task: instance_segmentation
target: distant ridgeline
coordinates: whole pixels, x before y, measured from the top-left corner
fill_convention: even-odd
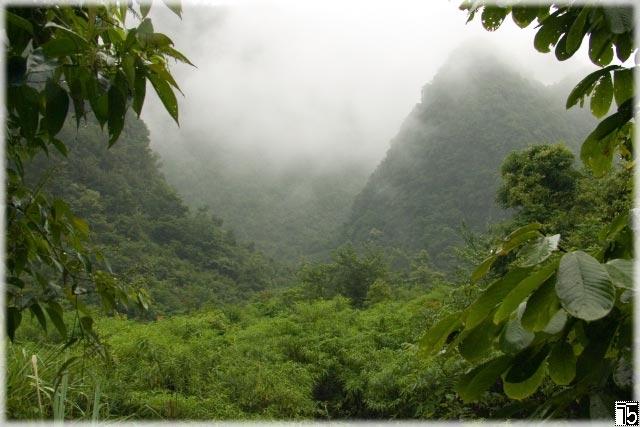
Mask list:
[[[574,151],[593,126],[589,112],[578,109],[565,111],[564,100],[577,80],[550,86],[523,78],[518,73],[487,53],[464,49],[454,53],[429,84],[423,87],[421,103],[416,105],[393,140],[384,160],[380,163],[355,201],[350,218],[344,228],[345,239],[358,243],[369,241],[410,250],[427,249],[438,268],[447,268],[451,262],[449,248],[461,242],[460,229],[464,225],[475,231],[481,231],[489,224],[508,217],[509,212],[502,210],[495,201],[501,163],[508,153],[534,144],[564,142]]]
[[[301,259],[322,259],[340,240],[340,227],[348,218],[352,202],[366,181],[370,168],[357,164],[338,164],[329,171],[317,166],[313,159],[300,160],[297,164],[279,165],[270,163],[257,150],[234,147],[230,143],[217,142],[215,137],[203,141],[203,137],[198,135],[190,136],[187,131],[179,143],[157,147],[162,156],[162,169],[168,180],[191,207],[209,206],[225,219],[225,224],[232,229],[240,239],[254,242],[258,250],[293,268],[297,267]]]
[[[190,212],[159,171],[157,157],[149,149],[149,131],[143,122],[130,114],[120,139],[112,148],[108,149],[106,136],[95,122],[81,123],[78,132],[74,123],[68,122],[60,135],[69,148],[68,158],[52,152],[50,158],[38,157],[29,166],[28,176],[34,183],[44,179],[48,191],[69,203],[75,214],[87,220],[90,226],[92,242],[105,254],[114,271],[127,280],[144,284],[154,299],[153,310],[157,313],[186,312],[209,302],[238,301],[249,293],[270,286],[276,274],[270,264],[249,245],[239,244],[232,233],[221,228],[222,221],[205,210]]]

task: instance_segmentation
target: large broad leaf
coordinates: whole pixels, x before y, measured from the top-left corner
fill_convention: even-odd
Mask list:
[[[55,136],[61,129],[66,118],[69,106],[69,98],[67,92],[56,83],[48,79],[45,89],[46,104],[44,122],[44,126],[51,137]]]
[[[621,105],[618,109],[618,111],[600,122],[597,127],[593,130],[585,140],[585,144],[591,140],[601,140],[623,127],[627,122],[633,118],[633,98],[630,98]],[[583,161],[586,161],[584,157],[585,156],[584,149],[581,152],[581,157]]]
[[[462,377],[456,386],[456,390],[463,401],[468,403],[479,399],[485,391],[495,383],[497,378],[509,367],[511,360],[510,356],[500,356],[473,369]]]
[[[538,6],[512,6],[512,19],[520,28],[524,28],[530,25],[533,20],[537,17],[539,10]]]
[[[140,13],[143,19],[147,16],[152,6],[152,0],[139,0],[138,2],[140,6]]]
[[[503,384],[503,390],[508,397],[512,399],[522,400],[532,395],[540,386],[545,376],[546,370],[545,365],[543,362],[534,374],[523,382],[517,383],[512,383],[505,380]]]
[[[134,97],[132,105],[133,110],[135,111],[138,117],[140,117],[146,94],[146,69],[139,60],[136,68],[134,86]]]
[[[616,48],[616,54],[618,58],[621,62],[626,62],[635,48],[633,32],[629,32],[627,33],[621,34],[616,37],[615,50]]]
[[[564,341],[557,344],[552,350],[548,359],[549,375],[554,382],[559,385],[568,385],[575,378],[577,357],[575,355],[572,346]]]
[[[548,344],[546,344],[536,350],[532,349],[526,349],[519,353],[514,359],[511,367],[504,377],[505,381],[513,383],[520,383],[525,381],[535,374],[548,355],[550,349]]]
[[[135,84],[135,74],[136,70],[135,69],[136,59],[134,55],[128,54],[123,58],[122,62],[122,66],[126,79],[129,88],[134,88]]]
[[[31,137],[34,136],[38,129],[38,125],[40,117],[39,110],[39,94],[37,90],[27,85],[22,85],[20,88],[14,88],[15,92],[12,91],[11,95],[15,96],[15,107],[20,117],[21,131],[23,135]]]
[[[613,65],[600,69],[588,75],[575,86],[568,96],[566,103],[566,108],[568,109],[575,105],[585,97],[591,93],[595,84],[603,75],[608,74],[613,70],[620,69],[621,67],[616,65]]]
[[[521,320],[523,327],[533,332],[538,332],[544,329],[561,306],[555,292],[555,282],[549,280],[534,292],[527,301],[525,310]]]
[[[420,353],[424,356],[434,354],[440,350],[444,344],[447,338],[455,329],[461,325],[462,317],[462,312],[456,312],[445,317],[429,329],[422,337],[419,342]]]
[[[605,265],[605,267],[610,277],[613,284],[619,288],[632,289],[634,288],[633,282],[634,264],[633,260],[619,259],[609,260]]]
[[[32,23],[18,15],[15,14],[9,11],[5,11],[5,18],[8,25],[18,28],[25,31],[31,35],[35,34],[34,33]]]
[[[513,315],[511,319],[508,321],[503,330],[499,340],[500,348],[504,353],[517,353],[525,349],[533,342],[535,335],[531,332],[523,328],[521,322],[520,317],[521,313]]]
[[[466,329],[472,329],[482,322],[499,302],[501,302],[514,286],[526,277],[530,273],[530,269],[515,268],[511,270],[504,276],[491,284],[467,309],[467,316],[465,322]]]
[[[615,299],[615,290],[605,267],[594,258],[583,251],[577,251],[566,254],[562,257],[558,271],[558,278],[556,284],[556,292],[562,305],[568,313],[575,317],[589,321],[597,320],[607,315],[613,307]]]
[[[60,38],[66,37],[70,39],[77,45],[79,50],[86,50],[91,47],[90,43],[82,36],[77,32],[63,25],[51,21],[45,24],[44,28],[54,28],[55,33],[55,37]]]
[[[113,145],[118,138],[124,126],[126,107],[126,97],[122,89],[115,84],[113,84],[108,91],[108,120],[107,120],[109,135],[109,146]]]
[[[592,114],[599,118],[603,117],[610,109],[613,97],[613,83],[610,72],[600,78],[596,84],[592,95],[590,105]]]
[[[567,33],[567,50],[574,52],[578,50],[587,31],[586,25],[587,18],[591,11],[589,8],[583,8],[580,12]]]
[[[195,65],[185,56],[180,52],[176,50],[170,46],[165,46],[161,47],[162,52],[170,56],[179,61],[190,65],[195,67]]]
[[[499,308],[494,315],[494,322],[499,323],[508,318],[513,311],[519,306],[521,302],[537,289],[555,273],[557,266],[557,261],[550,263],[547,265],[532,273],[524,279],[507,294]]]
[[[471,276],[471,282],[476,282],[487,274],[494,262],[496,261],[497,257],[496,255],[492,255],[483,261],[474,271]]]
[[[544,333],[551,335],[557,334],[563,330],[567,322],[567,314],[564,309],[560,308],[551,318],[548,323],[543,330]]]
[[[608,316],[598,321],[588,323],[580,322],[576,323],[574,329],[576,336],[580,338],[580,343],[584,346],[584,350],[579,354],[576,366],[576,381],[601,381],[604,375],[608,376],[605,370],[611,360],[604,358],[612,342],[616,336],[614,332],[619,325],[619,320],[612,316]]]
[[[165,81],[182,93],[184,95],[173,77],[170,73],[165,65],[159,64],[148,64],[148,68],[151,72],[156,74],[158,78]]]
[[[29,307],[29,308],[31,312],[37,319],[40,325],[45,332],[47,331],[47,324],[45,315],[43,310],[39,303],[35,300]]]
[[[523,243],[536,238],[540,236],[539,231],[528,231],[528,232],[520,234],[515,237],[506,240],[498,250],[498,255],[504,256]]]
[[[76,43],[72,39],[65,37],[55,38],[50,40],[46,43],[42,45],[42,49],[45,54],[49,57],[53,57],[66,56],[73,54],[79,53],[80,51]]]
[[[613,34],[620,34],[630,32],[634,29],[634,14],[633,7],[629,6],[607,6],[609,7],[603,8],[604,14],[610,30]]]
[[[493,342],[503,326],[494,324],[491,317],[487,317],[483,322],[470,331],[469,331],[467,335],[461,342],[458,348],[461,355],[470,362],[474,362],[479,360],[488,355],[493,346]]]
[[[507,14],[507,9],[502,7],[494,6],[485,6],[483,11],[481,17],[482,24],[485,29],[489,31],[494,31],[498,29],[501,25],[505,18]]]
[[[154,28],[151,19],[147,18],[146,18],[141,21],[141,22],[138,27],[136,33],[137,36],[154,33]]]
[[[630,99],[633,95],[634,88],[633,75],[633,69],[625,69],[623,70],[618,70],[614,71],[614,93],[615,101],[618,106],[622,105],[626,100]]]
[[[570,58],[575,52],[570,50],[567,45],[567,34],[564,34],[560,39],[556,45],[555,54],[556,58],[560,61],[564,61]]]
[[[612,61],[613,57],[613,48],[611,34],[604,28],[593,30],[590,37],[589,50],[589,56],[593,63],[599,66],[604,67]]]
[[[534,46],[539,52],[546,53],[550,52],[550,47],[555,45],[562,34],[565,30],[570,18],[566,15],[562,16],[556,16],[552,15],[543,20],[541,27],[536,34],[534,38]]]
[[[553,252],[557,250],[560,239],[560,234],[542,237],[533,242],[531,242],[521,248],[517,255],[520,260],[518,264],[522,267],[530,267],[541,263],[547,259]]]
[[[515,230],[508,235],[504,240],[507,243],[519,237],[532,231],[536,231],[541,229],[542,225],[539,223],[530,223]]]
[[[601,177],[611,169],[616,146],[620,143],[617,134],[615,132],[601,139],[588,138],[583,144],[581,148],[581,157],[585,165],[588,166],[596,177]]]
[[[101,127],[102,128],[107,121],[109,116],[109,108],[108,95],[102,88],[97,78],[90,77],[85,86],[90,104],[93,112]]]

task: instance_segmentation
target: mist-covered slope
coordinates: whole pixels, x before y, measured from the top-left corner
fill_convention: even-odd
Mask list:
[[[384,158],[354,202],[350,218],[345,227],[345,238],[357,242],[372,240],[385,245],[414,249],[427,248],[440,267],[447,264],[447,249],[460,241],[459,230],[464,223],[473,230],[481,230],[488,224],[505,217],[508,213],[499,208],[494,200],[499,180],[499,169],[503,159],[511,151],[535,144],[564,141],[574,150],[594,124],[586,111],[565,111],[564,100],[571,87],[562,84],[549,87],[522,77],[495,57],[481,51],[465,48],[454,52],[430,83],[424,86],[421,100],[406,119]]]
[[[129,114],[120,140],[111,148],[107,148],[107,137],[95,122],[82,123],[77,131],[74,123],[67,123],[60,135],[70,149],[66,158],[54,153],[48,158],[41,156],[32,162],[29,174],[30,180],[38,182],[45,177],[48,191],[68,202],[74,213],[87,220],[90,226],[92,243],[106,255],[114,272],[131,283],[147,287],[154,300],[152,311],[163,314],[189,311],[209,303],[232,302],[245,299],[248,295],[272,285],[275,274],[271,263],[249,245],[238,242],[232,232],[222,228],[222,221],[210,211],[200,210],[190,211],[159,171],[157,156],[149,149],[149,132],[144,122]]]
[[[302,259],[321,258],[332,250],[339,239],[340,226],[348,219],[353,199],[363,187],[372,168],[359,164],[337,161],[332,166],[314,159],[304,158],[282,164],[270,161],[258,151],[234,147],[212,138],[207,141],[187,138],[170,149],[162,149],[163,169],[169,180],[190,207],[208,206],[224,219],[226,226],[233,230],[239,239],[255,242],[257,249],[290,266],[294,266]]]

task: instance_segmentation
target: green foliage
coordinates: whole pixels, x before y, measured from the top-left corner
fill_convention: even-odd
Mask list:
[[[70,339],[85,338],[96,339],[90,315],[80,300],[85,297],[87,283],[93,283],[106,309],[115,309],[118,304],[128,305],[132,299],[144,307],[144,295],[124,287],[116,280],[98,280],[106,274],[96,262],[102,256],[92,254],[85,246],[89,231],[87,223],[74,215],[62,199],[50,199],[41,191],[46,178],[32,185],[25,184],[25,171],[31,159],[41,153],[49,155],[51,147],[66,156],[69,148],[58,137],[70,110],[75,117],[76,127],[86,118],[89,105],[101,126],[107,124],[110,145],[114,144],[122,132],[130,98],[135,98],[138,114],[144,99],[144,83],[133,85],[136,73],[151,80],[174,81],[167,69],[166,58],[175,56],[171,40],[159,33],[154,33],[150,19],[145,19],[136,27],[126,29],[128,7],[87,5],[70,7],[12,7],[7,10],[7,119],[6,123],[7,229],[7,280],[10,285],[6,300],[8,336],[13,339],[24,311],[31,310],[45,329],[48,317],[63,338],[67,338],[67,329],[62,320],[63,310],[71,305],[82,312],[82,318]],[[173,103],[164,103],[168,110],[177,119],[177,105],[173,97]],[[132,9],[130,15],[137,16]]]
[[[79,350],[65,350],[62,345],[42,345],[29,342],[18,345],[10,342],[7,347],[7,374],[6,378],[8,418],[45,419],[63,420],[68,419],[97,421],[105,415],[104,405],[101,401],[100,382],[95,376],[82,369]]]
[[[566,388],[551,392],[547,401],[532,414],[537,417],[551,417],[577,403],[583,408],[588,405],[588,414],[594,418],[610,417],[604,401],[628,399],[629,388],[618,385],[615,380],[615,368],[627,364],[631,350],[631,325],[632,301],[614,288],[614,284],[629,283],[617,268],[605,265],[629,265],[633,256],[632,233],[628,223],[630,176],[625,180],[609,188],[609,194],[617,194],[615,208],[617,212],[598,224],[606,224],[599,234],[591,228],[585,233],[569,229],[568,244],[578,244],[577,250],[569,251],[559,246],[564,253],[555,274],[557,278],[544,284],[517,310],[516,319],[523,318],[531,337],[518,348],[513,360],[493,365],[502,374],[504,394],[514,399],[520,399],[531,395],[541,386],[547,371],[554,382]],[[596,178],[610,174],[609,185],[631,169],[633,122],[633,82],[630,69],[620,66],[609,66],[591,74],[581,81],[570,94],[566,104],[568,108],[590,96],[592,113],[599,118],[607,113],[614,97],[619,110],[603,120],[587,137],[582,146],[580,157]],[[539,51],[546,52],[554,45],[557,59],[565,60],[576,52],[584,36],[589,36],[589,57],[596,64],[604,68],[612,61],[614,46],[619,60],[625,62],[634,49],[632,7],[598,7],[587,5],[553,5],[549,7],[529,6],[531,13],[535,10],[540,25],[533,44]],[[551,216],[535,218],[541,221],[558,224],[558,212],[580,222],[582,227],[589,224],[595,210],[590,206],[591,217],[580,217],[575,214],[583,208],[577,192],[568,204],[550,212]],[[506,255],[497,251],[476,270],[475,280],[486,274],[497,257]],[[510,181],[500,192],[501,203],[510,206],[510,189],[518,187]],[[461,8],[469,10],[470,20],[485,2],[464,2]],[[478,398],[491,383],[488,379],[472,389],[471,398]],[[624,169],[611,172],[615,150],[619,153]],[[582,189],[599,187],[588,174],[581,179]],[[518,292],[518,301],[534,288],[519,285],[511,292]],[[509,5],[501,9],[503,14],[512,13],[517,24],[523,21]],[[526,168],[520,168],[521,180],[527,177]],[[513,262],[507,275],[519,268]],[[553,171],[547,167],[548,172],[539,177],[553,176]],[[532,253],[530,248],[521,249],[522,255]],[[505,306],[503,302],[504,312],[513,309],[513,304]],[[580,250],[589,245],[592,255]],[[495,324],[505,317],[501,315],[493,318]],[[524,206],[523,199],[517,199],[516,206]],[[469,384],[468,377],[463,377],[461,385]],[[566,165],[555,172],[567,173]],[[513,163],[519,154],[515,155],[505,163]],[[601,198],[595,198],[596,203],[606,205]],[[470,327],[464,325],[462,336]],[[470,372],[475,372],[486,365],[481,365]],[[488,290],[478,298],[486,298]],[[537,273],[533,273],[527,280],[532,280]],[[563,308],[552,314],[560,304]]]
[[[574,202],[577,184],[578,173],[573,167],[574,156],[567,148],[561,145],[537,145],[522,151],[513,152],[504,159],[501,169],[502,183],[498,190],[497,201],[505,208],[519,208],[519,216],[523,222],[547,222],[551,216],[558,216],[559,212],[567,210]]]
[[[362,307],[369,294],[370,288],[375,282],[384,280],[388,273],[388,268],[381,252],[368,247],[361,257],[352,246],[348,245],[337,249],[332,255],[333,262],[328,264],[304,265],[300,272],[300,279],[303,285],[307,288],[310,295],[314,297],[331,298],[337,295],[341,295],[350,299],[354,306]],[[381,288],[383,283],[378,283],[377,288]]]
[[[477,281],[489,274],[492,265],[504,259],[508,262],[507,272],[493,281],[471,304],[431,327],[420,342],[427,354],[437,354],[445,344],[457,348],[461,355],[474,364],[474,368],[459,380],[458,390],[462,398],[469,401],[480,399],[502,374],[504,393],[511,398],[521,400],[533,395],[542,386],[547,373],[556,384],[571,388],[571,400],[562,389],[548,390],[548,400],[534,416],[571,412],[570,405],[577,400],[582,407],[589,402],[588,393],[595,391],[600,395],[615,395],[618,401],[628,397],[628,390],[614,385],[612,366],[622,365],[628,360],[631,343],[628,328],[631,324],[632,302],[614,289],[614,283],[623,289],[630,284],[629,268],[632,253],[627,235],[630,231],[627,221],[615,220],[600,233],[592,229],[589,233],[593,256],[579,250],[568,250],[568,242],[559,245],[559,236],[541,236],[541,224],[531,224],[521,227],[500,242],[486,261],[472,275]],[[580,208],[571,205],[561,209],[549,205],[547,223],[555,221],[554,217],[568,214],[579,230],[579,221],[589,222],[589,215],[602,215],[599,206],[593,204],[587,217],[578,219]],[[623,201],[616,215],[625,218],[630,205]],[[587,235],[580,232],[574,242],[585,243]],[[587,175],[579,178],[593,186],[593,179]],[[597,375],[589,363],[600,367]],[[615,189],[624,201],[622,189]],[[577,235],[575,229],[568,229],[569,234]],[[456,336],[451,342],[449,338],[454,331]],[[561,257],[555,254],[557,250],[564,253]],[[581,201],[574,198],[573,203],[579,205]],[[624,254],[625,259],[617,258],[618,254]]]
[[[100,393],[100,419],[175,419],[190,420],[233,419],[349,419],[432,418],[454,419],[491,416],[504,399],[494,397],[472,407],[464,406],[454,395],[452,375],[462,369],[464,362],[458,357],[438,357],[435,363],[425,363],[416,357],[417,348],[413,345],[423,328],[432,321],[441,306],[454,303],[457,291],[445,290],[403,300],[391,300],[364,308],[354,308],[345,297],[311,301],[293,295],[288,291],[257,298],[252,303],[205,310],[145,323],[115,317],[97,319],[96,328],[111,351],[114,364],[106,365],[95,358],[85,358],[83,363],[73,363],[67,368],[69,385],[64,405],[66,417],[86,419],[91,416],[95,394]],[[31,371],[18,369],[23,365],[22,348],[27,359],[32,354],[37,327],[32,321],[10,347],[9,419],[28,418],[40,413],[34,388],[21,379]],[[64,361],[64,355],[51,346],[50,368],[40,373],[43,385],[48,386],[55,371]],[[51,402],[43,396],[44,418],[52,418]],[[49,346],[40,344],[37,357],[43,357]],[[79,388],[83,371],[92,373]]]
[[[556,286],[556,293],[563,307],[571,316],[589,321],[597,320],[607,315],[614,306],[615,298],[615,290],[606,268],[591,256],[581,251],[575,251],[564,255],[561,260],[558,271]]]

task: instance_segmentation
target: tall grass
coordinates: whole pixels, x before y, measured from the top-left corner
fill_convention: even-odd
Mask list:
[[[69,357],[69,350],[65,350],[63,346],[38,346],[37,349],[31,345],[9,344],[7,348],[7,418],[12,419],[52,419],[59,422],[68,419],[98,421],[104,413],[102,400],[101,381],[93,374],[88,373],[94,369],[86,369],[85,360],[77,356]]]

